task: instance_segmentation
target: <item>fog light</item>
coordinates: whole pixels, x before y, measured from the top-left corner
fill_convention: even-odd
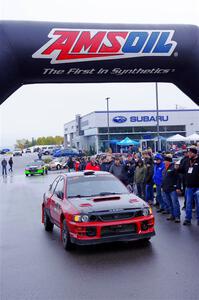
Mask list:
[[[142,231],[144,231],[148,230],[148,223],[146,222],[142,222],[141,227]]]
[[[87,227],[86,230],[86,235],[90,237],[96,236],[97,231],[96,233],[96,227]]]

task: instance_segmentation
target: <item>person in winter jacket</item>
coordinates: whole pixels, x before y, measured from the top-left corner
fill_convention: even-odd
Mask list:
[[[75,170],[76,172],[79,171],[80,163],[79,159],[76,159],[75,162]]]
[[[127,177],[124,169],[124,165],[121,162],[121,160],[119,156],[116,156],[114,162],[111,166],[110,169],[110,173],[111,173],[116,177],[122,181],[126,186],[127,183]]]
[[[3,175],[7,176],[7,161],[4,157],[2,161],[1,160],[2,170],[2,175],[5,176]]]
[[[162,155],[158,153],[158,154],[155,155],[154,160],[154,173],[153,178],[154,182],[156,185],[156,205],[159,206],[159,210],[156,211],[158,212],[163,212],[165,209],[165,203],[162,196],[161,189],[162,183],[163,171],[165,170],[165,166]]]
[[[196,147],[191,147],[188,149],[189,163],[185,171],[186,194],[186,214],[185,219],[183,225],[191,225],[192,213],[193,201],[196,201],[196,209],[197,223],[199,226],[199,159]],[[182,171],[184,170],[179,170]]]
[[[134,180],[134,176],[136,165],[135,159],[131,156],[133,155],[129,155],[128,154],[127,159],[124,163],[124,169],[126,173],[127,179],[127,184],[132,185],[133,185]]]
[[[87,163],[85,170],[87,170],[100,171],[100,166],[98,165],[94,156],[92,156],[90,160],[91,161]]]
[[[87,160],[86,157],[82,157],[80,161],[79,170],[80,171],[86,170],[85,169],[87,164]]]
[[[148,159],[150,160],[146,160],[146,167],[145,184],[145,201],[152,205],[154,200],[154,194],[153,187],[154,183],[153,180],[154,168],[152,160]]]
[[[144,184],[146,171],[146,167],[145,167],[142,159],[139,159],[137,163],[137,166],[135,170],[134,179],[135,183],[137,187],[138,197],[139,195],[139,197],[144,199],[145,195]]]
[[[169,214],[167,220],[174,220],[176,224],[180,222],[180,206],[178,196],[178,194],[180,190],[180,177],[172,162],[172,157],[171,155],[167,155],[164,159],[165,163],[165,168],[163,172],[162,185],[163,195],[163,199],[165,199],[166,205],[166,210]]]
[[[109,172],[110,170],[110,168],[113,163],[112,157],[109,153],[107,156],[103,156],[101,160],[101,166],[100,164],[101,171],[104,171]]]
[[[182,208],[184,210],[186,207],[186,185],[185,176],[186,170],[187,170],[189,166],[189,162],[188,149],[184,149],[183,152],[183,157],[180,161],[180,168],[182,171],[180,174],[182,183],[184,199],[184,204]]]
[[[68,171],[70,172],[75,170],[75,163],[73,158],[71,157],[69,157],[67,163]]]
[[[8,162],[10,169],[9,167],[9,172],[13,172],[13,160],[11,156]]]

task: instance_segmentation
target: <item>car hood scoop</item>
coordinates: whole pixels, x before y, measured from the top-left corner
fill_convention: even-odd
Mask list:
[[[104,196],[106,197],[101,197],[95,198],[94,197],[93,202],[97,202],[108,201],[116,200],[120,200],[120,197],[118,196],[108,196],[110,197]]]

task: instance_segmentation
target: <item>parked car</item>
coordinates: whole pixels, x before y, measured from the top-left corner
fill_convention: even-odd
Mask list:
[[[13,156],[22,156],[23,151],[20,149],[15,149],[13,152]]]
[[[54,152],[53,155],[55,157],[60,157],[69,156],[67,157],[72,156],[80,156],[80,154],[78,150],[73,148],[70,149],[70,148],[66,149],[60,149]]]
[[[11,151],[9,150],[11,149],[5,148],[0,150],[0,154],[5,154]]]
[[[65,168],[67,164],[67,159],[62,157],[54,159],[50,162],[49,161],[48,168],[50,170],[57,170]]]
[[[85,171],[83,172],[74,172],[62,174],[55,179],[50,186],[48,191],[43,195],[42,212],[42,220],[46,231],[52,231],[55,224],[59,229],[63,247],[67,250],[71,250],[75,244],[80,245],[89,245],[96,244],[119,241],[136,240],[140,239],[147,241],[155,234],[154,225],[154,218],[151,209],[147,203],[135,195],[130,193],[120,180],[108,172],[94,171]]]
[[[31,153],[31,149],[30,148],[26,148],[28,149],[25,149],[25,153]]]
[[[53,154],[53,150],[56,148],[53,146],[45,146],[47,147],[43,147],[41,151],[42,151],[42,155],[48,155]]]
[[[45,163],[41,160],[36,160],[26,165],[25,170],[25,175],[27,176],[31,175],[29,176],[38,175],[43,175],[48,173],[48,169]]]

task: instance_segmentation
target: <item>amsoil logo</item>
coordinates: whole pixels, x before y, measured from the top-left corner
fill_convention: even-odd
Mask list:
[[[150,56],[171,56],[177,45],[176,41],[171,41],[174,34],[174,30],[132,30],[134,31],[124,30],[119,31],[113,30],[87,30],[54,28],[50,32],[48,36],[50,40],[31,56],[40,59],[44,58],[51,59],[50,63],[55,64],[77,62],[88,61],[105,60],[137,57]]]

